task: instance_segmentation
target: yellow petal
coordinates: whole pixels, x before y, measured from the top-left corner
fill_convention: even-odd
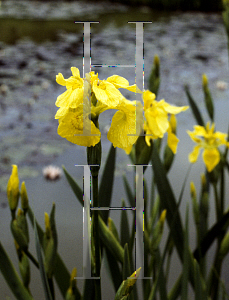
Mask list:
[[[169,125],[167,113],[160,109],[158,109],[153,107],[151,108],[150,108],[145,111],[145,115],[148,125],[150,132],[151,133],[153,134],[154,138],[162,138],[163,136],[167,131],[169,127]]]
[[[114,147],[118,147],[124,149],[128,154],[131,150],[132,146],[136,141],[140,133],[142,126],[142,121],[141,117],[142,107],[140,102],[135,102],[124,100],[118,107],[119,111],[117,111],[113,117],[110,129],[107,135],[108,140],[112,142]],[[138,119],[136,123],[136,114]],[[137,104],[136,108],[134,104]]]
[[[176,136],[175,134],[170,131],[168,131],[168,138],[167,142],[169,147],[172,151],[175,155],[177,151],[177,147],[179,140]]]
[[[80,77],[80,73],[78,68],[74,67],[71,67],[71,71],[73,76],[76,77]]]
[[[82,146],[88,147],[95,146],[100,140],[101,134],[99,130],[91,120],[89,120],[87,116],[84,119],[83,112],[83,107],[82,105],[74,111],[68,111],[64,116],[64,117],[59,120],[58,133],[61,137],[65,138],[69,141],[75,144]]]
[[[171,105],[163,100],[162,100],[158,102],[158,105],[162,105],[164,110],[168,113],[175,114],[177,114],[188,109],[190,107],[186,106],[182,106],[180,107]]]
[[[203,126],[198,125],[194,126],[194,128],[193,134],[194,134],[198,136],[203,136],[203,138],[206,134],[206,130]]]
[[[123,77],[122,77],[118,75],[114,75],[109,77],[108,76],[107,81],[111,83],[117,88],[125,88],[129,86],[129,84],[128,80]]]
[[[96,98],[104,104],[110,107],[111,108],[115,108],[123,98],[122,94],[120,93],[118,89],[116,89],[114,85],[109,82],[105,81],[106,80],[101,81],[99,80],[95,80],[93,83],[92,87]]]
[[[57,76],[56,74],[56,82],[61,85],[64,86],[66,85],[66,81],[61,73],[60,72]]]
[[[147,90],[143,92],[144,109],[146,111],[152,104],[155,100],[156,99],[156,95],[148,90]]]
[[[219,149],[214,148],[212,149],[205,149],[203,153],[203,159],[209,173],[210,172],[211,172],[219,162],[220,160],[220,154],[218,150]]]
[[[189,159],[190,163],[195,163],[197,160],[199,155],[199,151],[201,147],[202,146],[198,145],[194,147],[193,152],[189,154]]]

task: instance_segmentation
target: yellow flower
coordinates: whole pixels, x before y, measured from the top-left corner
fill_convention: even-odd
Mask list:
[[[91,72],[87,74],[85,79],[80,78],[80,74],[78,68],[71,68],[73,76],[66,80],[64,79],[63,75],[59,73],[57,77],[57,83],[67,86],[67,91],[57,98],[56,105],[60,107],[56,114],[55,118],[59,120],[58,134],[73,143],[87,147],[95,146],[100,140],[101,136],[97,121],[100,114],[106,110],[111,109],[118,109],[113,118],[111,126],[108,135],[108,139],[113,143],[114,147],[119,147],[123,149],[128,153],[131,151],[131,147],[136,141],[140,133],[142,121],[136,122],[136,110],[140,121],[139,110],[142,117],[142,105],[134,101],[126,100],[117,88],[125,88],[131,91],[140,92],[136,85],[130,86],[128,81],[123,77],[116,75],[107,78],[107,80],[100,80],[97,73]]]
[[[219,162],[220,160],[220,153],[218,149],[219,145],[224,145],[229,146],[229,144],[226,139],[228,135],[220,132],[214,132],[215,126],[214,122],[210,128],[210,122],[208,122],[205,129],[203,126],[196,125],[193,132],[187,131],[187,132],[193,141],[197,144],[189,155],[189,161],[194,164],[197,160],[199,155],[200,148],[204,148],[203,155],[203,159],[205,164],[208,171],[209,172],[211,172]]]
[[[175,154],[176,151],[178,140],[174,133],[173,134],[172,129],[168,119],[168,114],[177,114],[188,109],[188,106],[177,107],[169,104],[163,100],[159,101],[155,101],[156,95],[148,90],[143,93],[143,97],[145,114],[146,121],[144,124],[144,129],[146,133],[145,139],[148,146],[150,146],[150,140],[153,139],[162,138],[167,131],[168,133],[168,145]]]

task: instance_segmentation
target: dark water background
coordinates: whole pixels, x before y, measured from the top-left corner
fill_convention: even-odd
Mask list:
[[[65,88],[55,83],[55,76],[60,72],[66,77],[71,76],[70,67],[77,66],[82,74],[83,26],[73,22],[88,20],[101,22],[91,26],[91,46],[92,64],[135,64],[135,24],[127,24],[128,21],[153,21],[144,27],[145,89],[149,75],[154,55],[158,54],[161,61],[161,83],[158,100],[163,98],[169,103],[179,105],[188,105],[183,86],[188,83],[195,98],[198,102],[206,121],[208,120],[204,107],[203,95],[201,88],[202,74],[207,73],[209,80],[209,84],[215,102],[217,131],[227,132],[229,107],[228,102],[229,90],[219,90],[216,85],[219,80],[228,83],[228,63],[227,40],[220,14],[186,13],[177,12],[168,14],[155,12],[146,7],[135,9],[120,5],[86,4],[80,1],[76,3],[45,3],[23,1],[19,2],[6,1],[1,4],[0,15],[0,179],[0,230],[0,239],[15,264],[17,260],[9,228],[10,216],[5,192],[6,186],[11,170],[11,164],[18,164],[20,180],[25,180],[31,205],[40,224],[44,223],[44,211],[50,212],[53,200],[56,204],[56,219],[59,237],[59,251],[70,271],[75,265],[78,270],[78,276],[81,276],[82,260],[82,208],[75,199],[64,177],[57,183],[46,182],[42,174],[42,168],[51,163],[59,166],[63,164],[82,187],[83,170],[74,165],[86,163],[86,152],[84,147],[72,145],[56,134],[58,123],[54,116],[57,109],[54,104],[58,95],[64,92]],[[189,110],[178,115],[178,136],[180,140],[174,166],[169,176],[177,197],[189,165],[188,155],[192,150],[193,145],[185,130],[191,130],[195,122]],[[112,204],[117,207],[125,195],[123,188],[121,174],[126,173],[130,181],[133,180],[133,171],[126,165],[130,162],[123,150],[117,149],[117,164]],[[101,80],[115,74],[123,75],[133,85],[135,73],[134,68],[94,68]],[[106,139],[106,131],[115,111],[107,111],[100,116],[100,126],[102,134],[103,161],[104,163],[111,143]],[[200,174],[205,168],[200,158],[199,162],[192,167],[181,208],[185,213],[186,203],[190,201],[189,192],[189,181],[193,180],[198,188]],[[33,269],[31,288],[36,299],[43,299],[43,293],[40,287],[39,275]],[[0,299],[14,299],[0,274]],[[113,289],[107,282],[102,282],[104,299],[112,299],[114,294]],[[190,232],[191,247],[194,248],[195,230],[191,221]],[[179,264],[175,258],[171,279],[178,275]],[[215,215],[212,201],[210,212],[211,218],[210,223],[214,222]],[[117,211],[110,215],[118,222],[121,214]],[[228,268],[225,263],[224,270],[226,283],[228,283]],[[147,175],[149,181],[151,174],[149,169]],[[30,251],[34,250],[32,241]],[[56,299],[61,299],[59,294]]]

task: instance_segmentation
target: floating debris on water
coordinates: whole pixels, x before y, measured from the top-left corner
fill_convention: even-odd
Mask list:
[[[222,91],[227,89],[228,88],[228,84],[226,82],[222,81],[217,81],[216,85],[219,90],[223,90]]]
[[[48,166],[43,168],[43,174],[46,179],[51,181],[55,181],[61,178],[62,174],[62,172],[61,168],[60,168],[56,166],[50,165]]]

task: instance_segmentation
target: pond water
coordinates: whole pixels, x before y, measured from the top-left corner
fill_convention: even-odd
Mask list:
[[[0,239],[13,261],[17,261],[9,228],[10,216],[5,193],[6,186],[11,170],[11,164],[18,164],[20,180],[25,180],[31,205],[39,222],[43,225],[44,211],[50,212],[53,200],[56,204],[56,218],[59,237],[59,251],[70,271],[76,265],[79,277],[82,264],[82,208],[75,199],[64,177],[56,183],[46,182],[42,175],[42,168],[51,163],[59,166],[63,164],[82,186],[83,170],[74,165],[86,163],[86,152],[84,147],[72,145],[57,135],[56,130],[59,123],[53,118],[57,109],[54,104],[58,95],[64,92],[64,88],[56,84],[55,77],[60,71],[65,77],[71,76],[70,67],[75,66],[82,70],[83,30],[82,26],[73,22],[87,20],[100,21],[100,24],[91,24],[91,49],[92,63],[129,65],[135,63],[135,25],[126,23],[130,21],[152,21],[152,24],[144,24],[144,35],[145,89],[148,85],[148,80],[154,55],[159,55],[161,63],[161,83],[158,100],[163,98],[170,103],[178,105],[188,105],[183,86],[188,83],[195,98],[198,102],[206,120],[207,116],[205,111],[201,84],[203,72],[208,75],[210,88],[215,101],[217,130],[227,133],[229,107],[228,102],[229,91],[217,89],[217,81],[228,82],[228,63],[227,40],[220,14],[180,13],[164,14],[152,11],[145,7],[135,9],[120,5],[105,5],[85,4],[80,1],[76,3],[41,4],[24,1],[20,2],[3,1],[0,12],[0,140],[0,187],[1,191],[0,226],[1,230]],[[178,197],[189,165],[187,157],[193,146],[186,132],[187,129],[191,130],[195,123],[190,110],[178,115],[178,136],[180,141],[174,166],[169,176]],[[122,173],[126,173],[129,180],[133,179],[134,173],[126,167],[129,161],[123,150],[117,149],[117,164],[112,203],[113,206],[118,206],[122,197],[126,198],[122,183]],[[135,77],[134,68],[93,68],[102,79],[114,74],[122,75],[133,84]],[[114,113],[113,111],[107,111],[100,116],[100,126],[102,133],[103,161],[105,161],[110,145],[106,137],[106,131]],[[188,181],[193,180],[198,188],[200,173],[205,171],[201,158],[198,163],[192,167]],[[39,276],[34,271],[31,290],[35,290],[35,300],[44,298],[41,288]],[[14,298],[2,279],[0,285],[0,299]],[[113,289],[103,282],[104,299],[113,299]],[[188,183],[180,210],[185,211],[187,201],[189,201],[189,185]],[[190,237],[191,246],[193,247],[194,228],[192,227]],[[119,211],[110,215],[119,222]],[[211,224],[216,215],[211,207]],[[225,280],[229,282],[226,268],[224,268]],[[150,178],[150,169],[146,175]],[[62,298],[57,294],[57,300]],[[79,288],[83,284],[78,282]],[[180,272],[176,271],[174,277]],[[31,245],[31,251],[35,250]]]

